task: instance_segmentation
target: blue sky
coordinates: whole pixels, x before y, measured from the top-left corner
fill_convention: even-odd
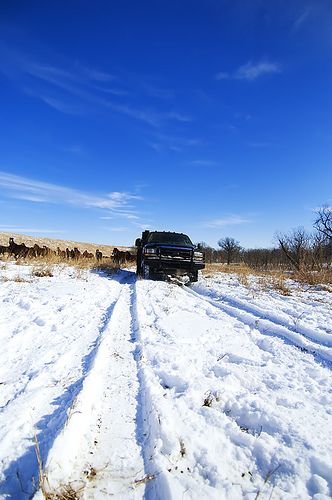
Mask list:
[[[312,228],[313,208],[331,202],[332,158],[332,6],[330,0],[264,0],[100,1],[3,1],[0,7],[0,183],[1,231],[112,244],[131,244],[144,228],[187,232],[195,242],[204,241],[215,246],[220,237],[233,236],[245,247],[272,246],[274,233],[300,226]]]

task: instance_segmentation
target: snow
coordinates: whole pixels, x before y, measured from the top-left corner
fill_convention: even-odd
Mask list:
[[[63,493],[70,487],[82,498],[160,499],[177,498],[205,499],[306,498],[324,499],[332,496],[332,390],[331,377],[332,355],[332,293],[316,288],[304,289],[290,280],[291,295],[285,296],[251,277],[249,286],[242,285],[236,276],[221,273],[209,278],[200,277],[199,282],[191,287],[180,287],[174,284],[137,279],[132,271],[124,270],[112,276],[66,267],[54,267],[53,277],[35,277],[29,267],[10,263],[0,269],[0,498],[42,498],[36,450],[37,440],[43,465],[43,487],[54,493]]]

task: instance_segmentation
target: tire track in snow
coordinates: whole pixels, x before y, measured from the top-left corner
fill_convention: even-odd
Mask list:
[[[282,338],[303,351],[309,353],[315,357],[317,361],[327,363],[331,368],[332,358],[332,349],[328,347],[324,346],[309,339],[302,334],[292,330],[281,324],[275,322],[270,319],[266,319],[261,316],[254,313],[252,309],[247,309],[222,303],[192,289],[189,288],[183,289],[185,292],[201,300],[206,302],[251,328],[255,328],[262,334]]]
[[[18,411],[14,426],[2,441],[1,446],[8,446],[7,442],[18,435],[23,431],[24,435],[21,439],[31,442],[35,433],[38,440],[42,462],[45,463],[50,452],[57,438],[66,427],[69,412],[82,390],[84,383],[92,368],[108,325],[119,296],[120,290],[118,294],[114,297],[110,305],[104,310],[101,322],[94,341],[90,345],[89,350],[81,361],[81,376],[66,387],[64,392],[58,393],[50,392],[54,384],[45,379],[42,371],[33,382],[37,386],[44,387],[44,406],[50,402],[55,409],[50,413],[39,416],[39,420],[26,424],[26,414]],[[36,487],[36,478],[38,478],[38,466],[34,441],[23,454],[10,463],[3,473],[4,479],[0,486],[0,493],[8,495],[12,498],[29,498],[34,494]],[[27,404],[34,409],[41,406],[40,400],[29,399]],[[14,400],[13,404],[22,404],[19,399],[26,399],[27,395],[23,392]],[[64,364],[68,361],[66,355],[55,361],[54,366],[58,364]],[[32,391],[33,396],[39,397],[40,391]],[[7,405],[3,412],[2,418],[6,418]],[[118,277],[114,277],[117,282]],[[30,411],[27,407],[26,411]]]
[[[84,383],[82,390],[71,412],[66,428],[55,444],[50,454],[47,465],[50,485],[55,488],[62,484],[71,484],[81,491],[82,498],[107,498],[111,496],[126,499],[135,499],[143,497],[146,472],[144,453],[141,447],[143,418],[141,385],[136,357],[138,352],[135,346],[132,311],[135,306],[133,302],[133,291],[135,278],[129,272],[121,282],[121,291],[107,326],[92,368]]]
[[[171,493],[165,472],[156,459],[155,452],[158,440],[160,440],[160,418],[156,405],[155,396],[151,382],[151,376],[147,367],[142,339],[137,300],[136,278],[131,285],[131,304],[130,309],[132,325],[132,341],[135,345],[134,356],[136,362],[139,385],[138,401],[136,421],[136,438],[141,447],[144,464],[144,477],[147,479],[145,489],[144,498],[153,500],[162,498],[165,499],[171,498]]]
[[[175,344],[172,334],[159,323],[163,315],[160,308],[162,304],[167,307],[167,297],[178,287],[168,286],[161,303],[156,299],[164,284],[145,281],[139,286],[133,289],[135,312],[133,310],[135,339],[137,343],[136,355],[141,388],[142,427],[141,431],[143,438],[141,442],[144,451],[146,474],[155,478],[146,485],[145,498],[153,500],[158,499],[167,500],[173,498],[209,498],[216,498],[216,492],[212,486],[213,481],[205,469],[204,451],[198,449],[193,471],[192,460],[188,457],[186,447],[189,443],[188,439],[182,440],[183,423],[182,415],[179,411],[176,393],[180,397],[181,393],[186,391],[188,387],[177,387],[182,384],[179,378],[159,368],[159,363],[151,352],[150,343],[154,346],[160,342],[160,351],[156,357],[162,356],[162,350],[167,345]]]
[[[279,326],[282,326],[289,330],[302,335],[312,342],[328,347],[332,347],[332,335],[323,331],[315,331],[302,325],[298,325],[295,320],[293,325],[286,320],[275,314],[270,311],[267,313],[262,309],[260,307],[250,303],[248,304],[242,300],[235,298],[229,298],[224,295],[220,296],[218,293],[211,290],[208,290],[204,287],[196,285],[194,291],[200,295],[214,300],[221,301],[228,305],[252,314],[261,319],[270,321]]]

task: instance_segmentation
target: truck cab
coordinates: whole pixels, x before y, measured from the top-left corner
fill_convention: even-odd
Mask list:
[[[180,233],[161,231],[144,231],[141,238],[137,239],[135,244],[137,248],[137,276],[147,279],[187,278],[191,282],[197,281],[198,277],[198,270],[204,269],[205,265],[203,252],[197,247],[192,242],[186,234]]]

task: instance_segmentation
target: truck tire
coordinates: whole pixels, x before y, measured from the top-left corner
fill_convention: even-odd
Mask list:
[[[147,265],[143,263],[142,268],[142,275],[143,279],[149,279],[150,275],[150,267]]]
[[[190,276],[190,280],[191,284],[193,282],[197,282],[198,280],[198,271],[194,271],[192,275]]]

